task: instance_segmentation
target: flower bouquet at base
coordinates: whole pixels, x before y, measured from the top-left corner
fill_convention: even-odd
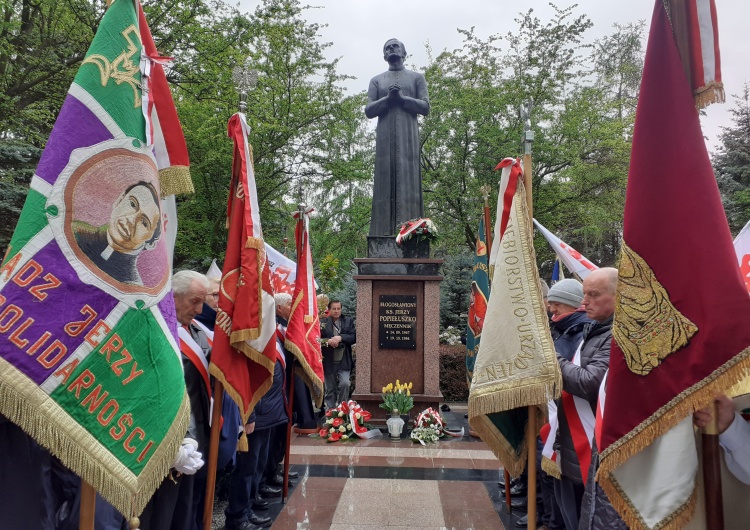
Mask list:
[[[399,415],[408,415],[414,404],[414,400],[410,392],[413,383],[408,383],[400,384],[398,378],[394,384],[390,383],[382,389],[382,396],[383,402],[378,406],[393,414],[396,410]]]
[[[383,434],[377,429],[370,429],[368,422],[371,418],[371,413],[365,410],[354,400],[350,400],[347,402],[342,402],[337,408],[326,411],[324,423],[318,434],[322,438],[328,442],[345,441],[355,437],[366,439],[377,437]]]
[[[464,436],[464,428],[457,432],[448,431],[445,422],[439,413],[430,407],[419,414],[415,422],[415,427],[412,431],[411,438],[415,443],[420,443],[423,445],[436,442],[441,438],[445,436],[460,437]]]
[[[428,218],[411,219],[402,224],[396,237],[396,243],[400,246],[403,242],[407,241],[416,235],[420,239],[425,239],[429,241],[437,239],[437,228],[433,222]]]

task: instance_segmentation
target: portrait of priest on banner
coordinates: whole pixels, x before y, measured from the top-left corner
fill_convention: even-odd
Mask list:
[[[114,287],[128,291],[150,291],[162,285],[169,273],[159,256],[166,251],[162,237],[163,232],[157,172],[145,161],[136,156],[125,156],[119,160],[96,163],[88,168],[82,176],[73,183],[72,200],[70,228],[75,244],[71,246],[79,260],[94,274]]]

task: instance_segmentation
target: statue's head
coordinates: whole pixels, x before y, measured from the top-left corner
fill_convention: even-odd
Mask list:
[[[385,60],[388,61],[391,56],[394,55],[401,57],[403,60],[406,56],[406,51],[405,47],[403,43],[397,39],[393,38],[388,40],[384,45],[383,50]]]

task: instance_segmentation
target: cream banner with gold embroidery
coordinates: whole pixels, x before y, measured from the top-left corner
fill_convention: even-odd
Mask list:
[[[488,305],[481,345],[477,354],[469,398],[469,422],[513,476],[517,476],[523,471],[527,449],[524,440],[529,405],[539,406],[539,419],[543,420],[547,401],[559,397],[562,385],[560,373],[549,330],[546,309],[539,286],[540,282],[533,246],[532,229],[526,206],[526,192],[518,174],[509,178],[510,168],[505,168],[502,179],[518,178],[506,227],[501,239],[496,242],[492,290]]]

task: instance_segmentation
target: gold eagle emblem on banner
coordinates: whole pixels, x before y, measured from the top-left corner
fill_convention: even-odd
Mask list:
[[[680,313],[671,302],[667,291],[658,280],[646,261],[623,242],[620,262],[613,335],[623,353],[628,367],[634,374],[647,375],[668,356],[686,345],[698,329],[696,325]]]

